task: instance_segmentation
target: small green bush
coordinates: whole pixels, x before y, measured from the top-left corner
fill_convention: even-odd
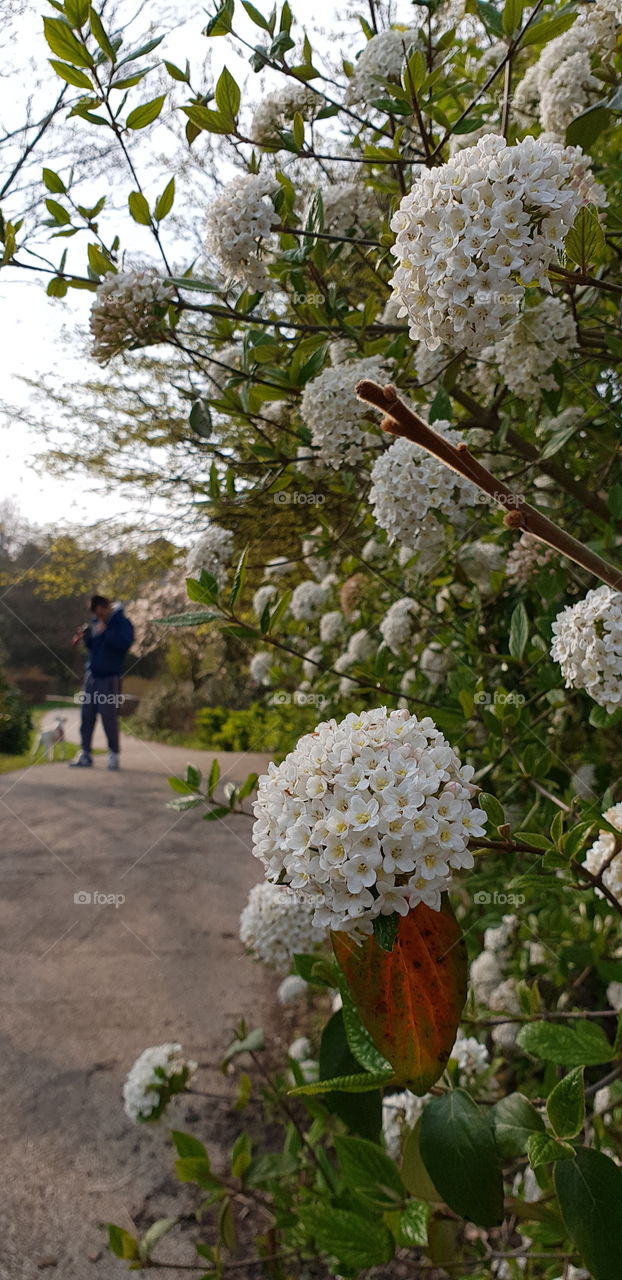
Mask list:
[[[196,712],[195,723],[197,735],[202,744],[213,750],[238,751],[263,751],[279,756],[287,754],[294,746],[301,734],[311,731],[319,718],[317,708],[304,706],[284,705],[270,708],[256,701],[250,707],[239,710],[230,710],[220,707],[206,707]]]
[[[0,672],[0,754],[20,755],[28,750],[32,729],[32,715],[24,695],[17,689],[9,684],[5,677]]]

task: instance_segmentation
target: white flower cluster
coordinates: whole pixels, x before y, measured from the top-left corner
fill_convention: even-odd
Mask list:
[[[577,347],[576,325],[569,309],[559,298],[549,296],[533,308],[525,309],[496,343],[482,352],[482,359],[490,359],[499,366],[503,382],[514,394],[522,398],[540,400],[543,391],[556,389],[558,385],[552,366],[557,359],[566,363]]]
[[[363,663],[369,660],[376,650],[377,645],[373,637],[365,628],[358,630],[350,636],[347,647],[346,654],[350,664],[359,663]]]
[[[372,37],[366,45],[355,64],[354,71],[348,87],[347,99],[348,103],[367,102],[385,97],[382,81],[387,80],[397,81],[400,77],[402,67],[410,47],[416,40],[419,33],[416,26],[402,29],[390,28]]]
[[[266,264],[261,255],[264,242],[271,237],[272,229],[278,221],[271,197],[279,187],[273,178],[256,174],[245,173],[236,176],[209,206],[206,221],[206,247],[223,272],[254,291],[266,291],[270,282]]]
[[[519,116],[531,118],[537,115],[544,130],[552,136],[562,139],[570,122],[584,112],[602,93],[602,81],[593,72],[598,62],[607,62],[615,50],[622,25],[622,11],[619,0],[598,0],[582,9],[572,27],[546,45],[536,62],[528,70],[516,88],[513,106]]]
[[[456,1061],[460,1072],[464,1079],[464,1083],[474,1083],[478,1077],[486,1071],[489,1063],[488,1048],[474,1037],[467,1037],[459,1029],[450,1057]]]
[[[123,1086],[124,1109],[129,1119],[135,1122],[159,1118],[172,1095],[182,1092],[199,1067],[197,1063],[185,1057],[180,1043],[165,1043],[160,1045],[147,1048],[134,1063]]]
[[[166,311],[174,296],[173,288],[151,270],[135,270],[116,274],[108,273],[99,285],[91,308],[89,324],[93,340],[91,354],[101,364],[124,351],[143,347],[166,340],[166,328],[163,322]]]
[[[515,1013],[521,1012],[514,979],[506,976],[511,961],[510,948],[518,923],[516,915],[505,915],[498,927],[486,929],[484,936],[484,948],[471,964],[470,980],[477,1002],[492,1011]],[[504,1022],[492,1027],[491,1037],[496,1046],[507,1052],[512,1050],[521,1024],[510,1022]]]
[[[337,470],[345,463],[355,463],[363,457],[366,450],[377,442],[377,437],[371,434],[369,418],[370,410],[368,405],[356,397],[354,387],[362,379],[386,382],[388,375],[387,369],[380,358],[373,356],[327,368],[306,384],[301,401],[301,417],[312,434],[312,444],[319,449],[322,461]]]
[[[418,1096],[406,1089],[398,1092],[384,1096],[382,1102],[382,1134],[387,1153],[393,1160],[398,1160],[401,1156],[404,1139],[408,1133],[416,1124],[427,1102],[431,1095]]]
[[[307,1037],[299,1037],[290,1044],[287,1056],[297,1064],[304,1083],[313,1083],[319,1079],[319,1063],[312,1055],[312,1046]],[[289,1076],[291,1084],[297,1083],[292,1071]]]
[[[408,315],[410,335],[434,349],[443,343],[477,351],[496,341],[500,326],[516,315],[525,294],[525,281],[550,291],[547,273],[555,254],[559,251],[580,207],[591,199],[585,168],[577,163],[576,150],[529,136],[512,146],[499,136],[490,133],[439,168],[422,171],[391,221],[397,239],[393,252],[399,262],[392,283]]]
[[[616,840],[612,832],[601,831],[599,837],[591,847],[586,856],[585,865],[586,869],[594,875],[602,874],[602,881],[605,886],[622,905],[622,852],[615,854]],[[618,803],[606,810],[602,817],[617,830],[622,833],[622,803]]]
[[[251,138],[261,145],[277,140],[283,129],[292,121],[295,114],[299,113],[303,120],[311,120],[321,104],[321,98],[305,84],[289,78],[282,87],[261,99],[254,111],[250,131]]]
[[[254,854],[265,864],[270,880],[281,880],[308,897],[315,908],[314,920],[319,927],[370,934],[375,917],[399,912],[402,916],[422,901],[438,911],[442,892],[449,888],[453,869],[474,866],[467,840],[484,832],[485,813],[472,805],[471,766],[462,766],[459,758],[429,717],[420,721],[405,710],[376,709],[319,724],[314,733],[305,736],[278,767],[271,762],[268,773],[260,778],[255,806]]]
[[[520,586],[526,586],[531,576],[555,559],[554,550],[529,533],[523,533],[519,539],[513,544],[508,554],[506,562],[506,577],[508,582]]]
[[[460,549],[458,557],[460,563],[470,581],[474,583],[482,594],[489,594],[492,589],[491,575],[502,571],[504,567],[504,558],[501,550],[494,542],[479,540],[465,545]]]
[[[344,623],[344,616],[340,610],[333,610],[325,613],[321,616],[319,629],[320,639],[323,644],[331,644],[336,642],[339,638],[343,629]]]
[[[400,437],[375,461],[371,474],[372,484],[370,495],[374,519],[388,533],[390,542],[398,541],[412,547],[431,510],[455,518],[463,507],[475,505],[479,490],[417,444]],[[447,421],[436,421],[433,429],[453,444],[463,441],[463,434],[451,429]]]
[[[258,651],[252,656],[249,666],[249,673],[252,680],[258,685],[269,686],[271,683],[271,671],[273,663],[273,658],[270,651]]]
[[[562,610],[553,624],[553,640],[551,655],[560,665],[567,688],[585,689],[592,698],[611,713],[616,710],[622,700],[622,594],[603,584],[600,588],[589,591],[584,599]]]
[[[324,585],[310,579],[299,583],[293,592],[290,604],[290,610],[293,617],[299,621],[313,620],[320,614],[325,606],[328,592]]]
[[[233,552],[234,537],[231,531],[212,523],[191,548],[188,554],[186,564],[186,573],[188,577],[198,579],[202,570],[205,570],[213,576],[222,587],[225,580]]]
[[[326,938],[324,931],[313,923],[314,908],[312,903],[293,892],[287,887],[262,881],[251,889],[247,903],[240,916],[240,938],[244,946],[259,960],[270,968],[284,972],[289,969],[294,954],[314,952]]]
[[[412,642],[415,626],[415,618],[418,612],[418,607],[415,601],[408,597],[403,597],[392,604],[380,622],[380,630],[383,640],[393,654],[398,655],[404,647]]]
[[[418,660],[418,669],[433,687],[441,684],[451,665],[452,661],[451,652],[435,641],[424,648]]]
[[[427,574],[440,565],[441,560],[447,544],[447,536],[445,527],[430,514],[426,519],[425,523],[412,537],[410,546],[401,546],[399,553],[399,565],[414,576]]]
[[[344,235],[356,226],[364,226],[377,219],[379,210],[376,196],[372,189],[360,183],[337,181],[321,189],[324,218],[324,230],[335,235]]]

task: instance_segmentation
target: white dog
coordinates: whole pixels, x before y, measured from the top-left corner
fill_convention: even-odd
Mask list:
[[[66,723],[67,717],[55,716],[55,724],[53,728],[41,731],[37,742],[33,749],[33,754],[37,755],[40,750],[47,755],[48,760],[52,761],[54,758],[54,748],[56,743],[61,743],[62,754],[61,758],[65,760],[65,734],[63,726]]]

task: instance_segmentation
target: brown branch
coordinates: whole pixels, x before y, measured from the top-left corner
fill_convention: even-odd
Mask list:
[[[388,433],[408,439],[436,457],[452,470],[476,486],[506,510],[505,523],[507,527],[529,533],[571,560],[617,591],[622,591],[622,571],[596,554],[527,503],[506,484],[496,478],[470,453],[466,444],[453,445],[431,427],[402,401],[392,385],[382,387],[370,380],[364,380],[355,387],[358,397],[385,413],[380,429]]]

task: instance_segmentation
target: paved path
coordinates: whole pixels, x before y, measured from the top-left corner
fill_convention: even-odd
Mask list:
[[[118,1280],[127,1268],[101,1249],[101,1223],[112,1219],[130,1228],[133,1220],[179,1211],[176,1186],[166,1177],[171,1164],[165,1129],[132,1126],[123,1114],[119,1091],[128,1068],[144,1046],[177,1039],[203,1064],[216,1064],[240,1014],[255,1024],[270,1015],[276,983],[241,953],[237,921],[249,888],[261,877],[250,852],[250,822],[240,815],[221,823],[204,823],[198,810],[180,816],[168,809],[167,774],[182,773],[188,760],[201,764],[201,753],[129,740],[123,735],[121,772],[109,773],[102,755],[91,771],[73,770],[60,763],[0,777],[0,846],[4,888],[0,920],[1,988],[0,1070],[3,1104],[0,1125],[4,1190],[0,1199],[0,1280],[31,1280],[44,1274],[66,1280]],[[220,754],[223,779],[243,780],[249,770],[263,771],[267,757]],[[209,1127],[203,1117],[196,1132],[217,1148],[227,1104],[208,1103]],[[223,1095],[227,1090],[221,1074],[205,1069],[197,1086]],[[185,1098],[175,1101],[175,1124],[182,1128],[193,1118]],[[94,900],[94,894],[117,896],[117,907]],[[69,711],[68,736],[75,741],[75,713]],[[74,895],[92,895],[89,904]]]

